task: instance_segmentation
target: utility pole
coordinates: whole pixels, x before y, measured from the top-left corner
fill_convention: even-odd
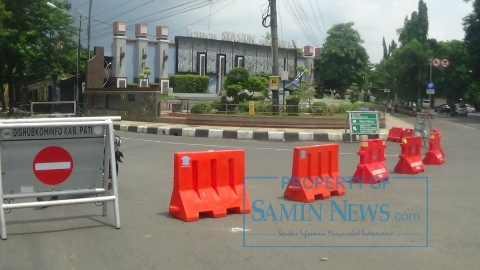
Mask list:
[[[432,73],[433,59],[430,59],[430,80],[428,81],[432,82]],[[429,94],[429,106],[427,112],[429,115],[430,113],[430,109],[432,105],[432,101],[431,94]]]
[[[91,12],[92,4],[92,0],[90,0],[89,2],[89,6],[88,23],[88,32],[87,30],[88,36],[87,46],[88,52],[88,60],[90,60],[90,38],[91,22]]]
[[[278,36],[277,13],[277,0],[270,0],[271,17],[271,21],[270,25],[271,27],[272,49],[272,56],[273,60],[272,67],[272,76],[279,76],[279,63],[278,40]],[[275,103],[274,106],[274,113],[278,113],[279,105],[279,90],[275,91],[272,91],[272,95]]]
[[[286,82],[287,81],[283,80],[283,100],[282,105],[285,105],[285,98],[286,90],[285,88]],[[282,70],[286,71],[287,61],[287,59],[285,55],[284,58],[284,69]]]
[[[78,107],[79,99],[79,85],[80,67],[80,52],[81,42],[82,16],[81,13],[79,17],[80,19],[80,23],[78,33],[77,53],[77,72],[76,85],[75,90],[76,88],[75,99],[75,106]]]

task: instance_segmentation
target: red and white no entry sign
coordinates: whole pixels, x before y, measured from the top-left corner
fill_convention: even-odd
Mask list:
[[[440,66],[441,62],[440,59],[436,58],[435,57],[432,61],[433,66],[437,67]]]
[[[73,168],[73,160],[69,152],[63,148],[55,146],[51,146],[41,150],[35,157],[33,161],[33,171],[38,180],[45,184],[50,185],[57,185],[63,182],[68,179],[72,172]]]

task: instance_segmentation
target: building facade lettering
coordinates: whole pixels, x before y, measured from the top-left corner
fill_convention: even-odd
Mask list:
[[[249,44],[268,46],[271,46],[271,40],[263,38],[257,42],[255,35],[246,34],[242,33],[237,33],[229,31],[224,31],[221,36],[221,40],[224,41],[235,42]],[[218,40],[217,35],[215,32],[195,30],[191,27],[187,27],[187,37],[200,38]],[[293,48],[292,42],[287,40],[279,40],[279,47],[289,49]]]

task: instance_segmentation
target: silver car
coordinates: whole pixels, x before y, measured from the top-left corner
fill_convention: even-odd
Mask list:
[[[474,107],[468,104],[465,104],[467,109],[467,112],[470,113],[476,113],[476,111]]]
[[[462,103],[457,103],[459,104],[455,104],[455,115],[453,116],[467,116],[468,114],[467,107],[466,105]]]

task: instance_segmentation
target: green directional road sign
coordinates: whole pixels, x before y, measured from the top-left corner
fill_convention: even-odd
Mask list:
[[[376,124],[372,125],[365,125],[357,124],[359,125],[352,124],[352,133],[355,134],[362,134],[366,133],[371,134],[376,133],[378,129]]]
[[[349,122],[351,134],[375,134],[379,133],[379,125],[378,112],[349,112]]]
[[[348,117],[347,124],[345,128],[345,135],[347,135],[347,129],[350,128],[350,141],[352,144],[354,135],[367,135],[380,134],[379,115],[381,114],[377,111],[348,111]],[[346,136],[344,136],[344,141],[346,140]]]

